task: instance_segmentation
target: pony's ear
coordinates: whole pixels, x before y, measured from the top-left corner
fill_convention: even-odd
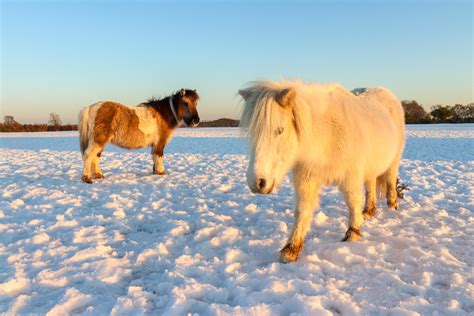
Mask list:
[[[246,89],[242,89],[238,91],[239,95],[245,100],[248,100],[246,99],[250,96],[250,92]]]
[[[180,91],[180,96],[185,96],[185,90],[183,87]]]
[[[292,88],[287,88],[277,93],[275,99],[281,106],[285,108],[290,107],[294,104],[294,102],[296,95],[296,91]]]

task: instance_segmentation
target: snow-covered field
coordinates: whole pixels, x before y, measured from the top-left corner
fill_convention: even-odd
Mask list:
[[[0,314],[44,314],[55,315],[78,314],[98,315],[107,314],[129,315],[152,314],[184,315],[189,313],[203,315],[309,315],[413,315],[418,314],[467,315],[474,314],[474,125],[408,126],[407,144],[400,177],[410,188],[398,212],[387,211],[381,203],[378,218],[363,224],[363,241],[356,243],[340,243],[346,229],[347,211],[339,193],[333,188],[327,188],[322,195],[320,211],[316,214],[302,254],[298,262],[286,265],[278,263],[278,250],[284,245],[293,220],[293,191],[288,180],[275,195],[259,196],[251,194],[245,182],[246,158],[246,143],[237,129],[180,129],[165,151],[165,166],[169,175],[163,177],[151,175],[151,159],[148,150],[128,152],[109,146],[103,154],[101,161],[106,178],[89,185],[80,182],[82,164],[75,132],[40,134],[0,134]]]

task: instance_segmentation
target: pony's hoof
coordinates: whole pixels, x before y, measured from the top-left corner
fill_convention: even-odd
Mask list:
[[[164,171],[153,171],[153,174],[156,175],[166,175],[166,172]]]
[[[286,245],[280,251],[280,256],[279,261],[282,263],[287,263],[294,262],[298,259],[299,253],[300,253],[302,249],[302,245],[300,246],[293,245],[289,243]]]
[[[376,216],[377,212],[375,208],[369,208],[371,209],[366,209],[363,211],[363,215],[364,219],[368,220],[372,219]]]
[[[95,173],[94,176],[95,179],[104,179],[104,175],[101,173]]]
[[[341,240],[344,242],[348,241],[350,242],[359,241],[362,237],[362,235],[359,229],[354,229],[356,228],[349,227],[343,239]]]
[[[92,177],[90,176],[83,175],[81,179],[83,182],[90,184],[92,184]]]
[[[388,202],[387,204],[389,209],[394,211],[398,210],[398,202],[396,201],[394,202]]]

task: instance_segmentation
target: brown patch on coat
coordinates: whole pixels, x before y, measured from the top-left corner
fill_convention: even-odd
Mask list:
[[[121,104],[113,102],[104,102],[98,110],[96,115],[93,133],[94,140],[99,146],[104,147],[108,141],[121,147],[129,149],[143,148],[147,145],[145,141],[145,136],[139,128],[139,119],[134,110],[131,109]]]
[[[162,157],[164,153],[164,149],[166,145],[171,133],[170,134],[169,130],[167,134],[165,130],[165,133],[162,133],[160,138],[158,142],[153,144],[152,145],[152,154]]]

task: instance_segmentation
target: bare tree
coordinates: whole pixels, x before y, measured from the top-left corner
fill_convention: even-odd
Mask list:
[[[4,124],[7,125],[12,125],[16,123],[16,121],[15,121],[13,116],[8,116],[10,115],[4,117]]]
[[[61,118],[60,120],[59,114],[55,113],[50,113],[49,125],[53,126],[54,128],[54,130],[59,130],[61,125],[62,125]]]

